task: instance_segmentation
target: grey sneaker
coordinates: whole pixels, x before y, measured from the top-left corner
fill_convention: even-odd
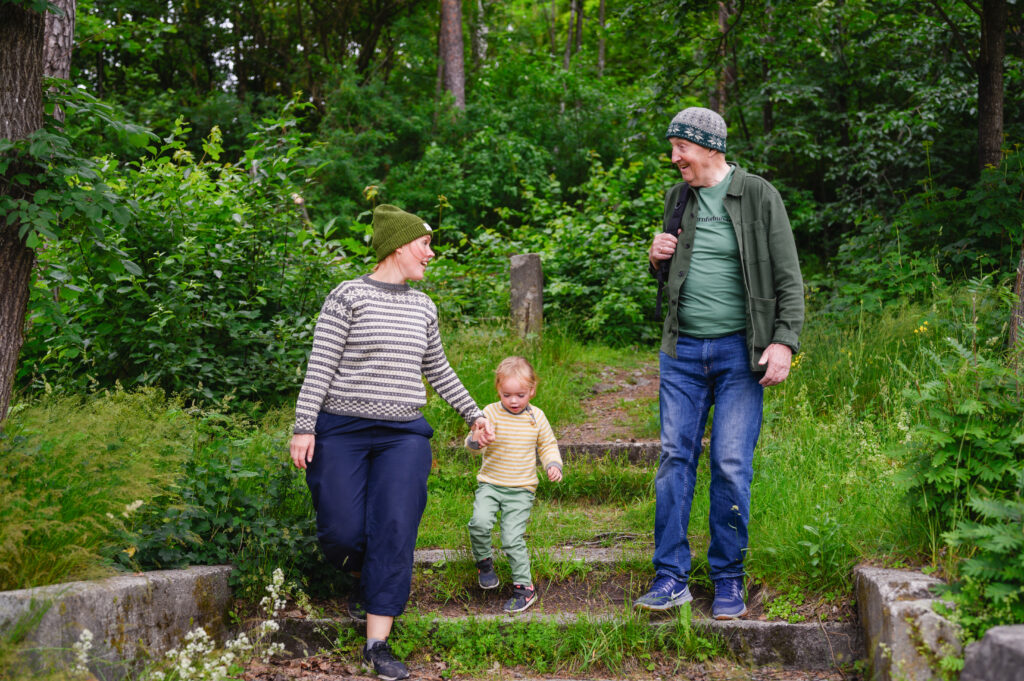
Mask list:
[[[498,587],[500,583],[493,566],[493,558],[487,558],[475,563],[478,570],[478,583],[481,589],[489,590]]]
[[[509,613],[517,613],[525,610],[537,602],[538,598],[534,587],[527,587],[516,583],[513,588],[513,596],[503,607],[504,612]]]
[[[634,606],[644,609],[656,611],[663,611],[693,601],[687,584],[672,577],[662,575],[655,578],[648,592],[634,600]]]
[[[375,673],[383,681],[395,681],[409,677],[409,672],[406,666],[395,658],[387,642],[383,641],[377,641],[372,648],[364,648],[363,657],[367,664],[371,664]]]

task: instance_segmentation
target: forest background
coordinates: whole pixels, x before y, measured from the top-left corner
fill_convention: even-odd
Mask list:
[[[971,544],[957,559],[979,559],[973,582],[960,585],[1013,621],[1024,613],[1024,565],[1020,559],[1024,436],[1019,407],[1018,343],[1024,239],[1024,3],[998,0],[771,1],[467,0],[287,0],[259,3],[188,0],[158,2],[5,0],[0,3],[0,172],[0,414],[14,395],[12,418],[46,395],[88,395],[117,388],[156,387],[192,406],[253,417],[292,402],[300,384],[319,305],[335,282],[366,272],[371,264],[369,215],[374,204],[392,201],[435,225],[438,257],[422,287],[436,301],[448,330],[503,324],[508,317],[508,256],[539,252],[545,274],[545,316],[578,342],[654,348],[659,333],[644,253],[660,222],[664,191],[678,179],[663,135],[672,116],[687,105],[715,108],[729,121],[728,158],[771,180],[782,193],[797,238],[807,289],[810,326],[844,330],[898,314],[929,315],[950,339],[925,349],[934,374],[915,376],[921,441],[907,469],[938,543]],[[969,298],[971,306],[959,326],[948,312]],[[990,542],[956,533],[989,530]]]

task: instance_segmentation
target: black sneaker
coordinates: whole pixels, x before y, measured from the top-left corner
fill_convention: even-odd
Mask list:
[[[367,614],[364,603],[365,603],[363,590],[361,584],[357,583],[350,593],[347,602],[347,608],[349,616],[354,620],[358,622],[365,623],[367,618]]]
[[[378,640],[371,649],[364,648],[363,656],[366,663],[371,664],[378,677],[384,681],[395,681],[399,679],[409,678],[409,672],[406,666],[395,658],[387,642]]]
[[[533,587],[527,587],[516,583],[513,588],[513,596],[504,606],[504,612],[509,613],[516,613],[524,611],[535,603],[538,599],[536,591]]]
[[[493,589],[499,586],[499,580],[494,570],[493,563],[493,558],[487,558],[475,563],[478,570],[478,583],[481,588],[486,590]]]

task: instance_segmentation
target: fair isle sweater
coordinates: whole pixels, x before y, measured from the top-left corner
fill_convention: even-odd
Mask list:
[[[538,483],[536,470],[538,455],[545,471],[552,466],[562,469],[562,461],[555,436],[545,415],[538,407],[531,405],[518,414],[510,413],[499,401],[486,406],[483,412],[495,430],[495,439],[488,447],[481,448],[471,435],[466,437],[466,445],[472,449],[481,451],[484,457],[476,480],[502,487],[525,488],[535,491]]]
[[[449,364],[440,339],[436,306],[428,296],[405,285],[380,282],[364,276],[340,284],[327,296],[315,327],[313,345],[302,387],[297,402],[293,433],[314,433],[319,412],[406,423],[420,417],[420,408],[426,404],[426,391],[421,377],[471,425],[482,413]]]

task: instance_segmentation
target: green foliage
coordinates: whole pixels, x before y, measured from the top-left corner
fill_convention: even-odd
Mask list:
[[[43,251],[31,301],[30,328],[19,373],[21,384],[80,389],[122,382],[127,385],[155,385],[192,399],[225,400],[236,398],[274,403],[292,396],[299,382],[319,305],[338,275],[328,264],[331,258],[350,257],[361,270],[368,248],[358,241],[328,244],[324,233],[306,219],[302,192],[313,171],[298,158],[303,149],[293,106],[287,106],[281,118],[265,120],[259,132],[252,135],[243,164],[221,163],[220,132],[215,128],[203,144],[203,158],[195,159],[181,139],[188,129],[180,119],[171,134],[136,164],[119,164],[108,158],[98,163],[94,183],[118,194],[131,211],[114,222],[98,211],[68,211],[69,235]],[[104,242],[86,236],[96,231],[107,236]]]
[[[161,569],[210,564],[231,564],[235,567],[231,579],[240,597],[254,598],[278,566],[290,574],[302,575],[303,583],[314,592],[322,592],[333,586],[340,575],[325,563],[317,545],[315,522],[306,485],[285,455],[288,446],[279,428],[273,434],[258,430],[241,420],[209,412],[198,423],[197,442],[192,456],[185,462],[176,481],[133,516],[120,535],[121,549],[113,558],[129,569]]]
[[[1002,494],[991,494],[987,490],[973,495],[967,503],[976,520],[964,520],[944,536],[950,547],[968,556],[960,565],[958,579],[943,593],[957,605],[952,617],[966,630],[966,641],[979,639],[991,626],[1018,624],[1024,620],[1024,466],[1018,464],[1016,489]],[[1024,444],[1024,431],[1016,437],[1018,444]]]
[[[993,272],[1011,272],[1016,265],[1024,235],[1024,155],[1019,146],[1005,156],[1000,167],[986,169],[978,182],[965,191],[957,187],[939,186],[929,177],[920,192],[913,193],[892,216],[866,213],[859,232],[849,236],[840,247],[832,309],[842,309],[860,304],[872,310],[891,305],[923,301],[940,282]]]
[[[465,622],[439,622],[430,617],[407,615],[397,622],[392,644],[397,656],[403,659],[419,651],[440,657],[448,664],[445,675],[474,674],[497,666],[522,667],[541,673],[605,669],[615,673],[622,671],[655,670],[655,660],[678,664],[680,659],[703,661],[723,653],[724,645],[715,635],[694,629],[690,608],[686,606],[679,610],[675,621],[655,627],[633,612],[613,622],[603,622],[582,618],[564,625],[548,621],[527,622],[471,619]]]
[[[141,506],[146,508],[174,476],[191,448],[192,422],[179,403],[166,400],[158,390],[131,392],[115,391],[88,397],[44,397],[37,403],[16,404],[0,433],[0,524],[0,591],[106,575],[112,571],[106,556],[115,548],[114,533]]]
[[[952,529],[962,520],[977,517],[967,504],[972,494],[1003,495],[1017,488],[1016,478],[1024,450],[1022,414],[1020,408],[1020,379],[1015,371],[1003,365],[999,360],[951,339],[947,342],[951,351],[943,355],[929,353],[932,361],[941,370],[937,379],[924,381],[909,389],[907,395],[923,413],[924,420],[915,430],[915,451],[904,477],[918,508],[939,521],[940,527]]]

